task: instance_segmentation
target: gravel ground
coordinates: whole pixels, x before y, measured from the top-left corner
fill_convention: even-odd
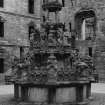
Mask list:
[[[10,95],[4,95],[0,96],[0,105],[26,105],[24,102],[20,103],[13,100],[13,95],[9,94]],[[93,93],[92,95],[94,99],[90,101],[89,105],[105,105],[105,94],[100,93],[102,94],[97,93]],[[31,104],[26,104],[29,105]]]
[[[89,105],[105,105],[105,94],[99,93],[92,93],[93,100],[91,101],[90,101]]]
[[[13,85],[5,85],[7,86],[4,85],[2,86],[0,86],[0,105],[29,105],[31,104],[26,104],[23,102],[21,103],[17,102],[14,100],[13,99],[14,95],[13,97]],[[90,101],[89,105],[105,105],[105,84],[97,83],[99,84],[92,84],[92,88],[91,92],[92,90],[92,95],[93,99]]]

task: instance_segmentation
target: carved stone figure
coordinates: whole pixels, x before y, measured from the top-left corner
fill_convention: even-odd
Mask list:
[[[30,31],[30,42],[31,46],[38,46],[40,42],[40,31],[36,28],[32,28]]]
[[[63,32],[62,28],[58,28],[57,34],[58,34],[57,42],[58,41],[61,45],[63,42]]]
[[[34,40],[35,32],[33,28],[31,28],[30,33],[30,41],[33,40]]]
[[[56,44],[57,40],[56,42],[55,32],[52,31],[54,30],[50,30],[50,33],[48,35],[48,42],[51,44]]]

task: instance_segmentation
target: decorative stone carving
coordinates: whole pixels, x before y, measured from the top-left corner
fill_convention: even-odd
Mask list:
[[[40,45],[40,32],[36,27],[33,29],[31,29],[30,36],[30,44],[32,48],[32,46],[35,47],[39,47]]]
[[[71,104],[77,104],[82,101],[84,101],[84,94],[88,95],[87,94],[88,86],[90,89],[90,81],[88,78],[92,71],[92,63],[90,59],[85,58],[80,58],[77,49],[75,49],[75,31],[73,31],[71,39],[73,41],[70,43],[68,42],[69,36],[69,34],[66,30],[65,34],[62,26],[65,26],[60,23],[57,23],[47,22],[43,25],[44,27],[42,28],[46,28],[42,34],[38,29],[35,28],[30,35],[30,43],[29,52],[16,63],[16,68],[15,75],[16,73],[15,79],[13,78],[14,83],[15,87],[15,96],[19,97],[23,100],[32,101],[36,103],[34,104],[49,104],[47,105],[56,104],[62,104],[66,103]],[[50,1],[49,1],[45,4],[43,6],[44,9],[50,12],[56,12],[55,15],[61,8],[61,6],[58,1],[54,2]],[[17,88],[20,87],[21,91]],[[88,72],[90,74],[87,74],[87,70]],[[85,80],[82,78],[85,77]],[[87,87],[84,89],[82,88]],[[59,100],[62,99],[62,101]]]
[[[57,66],[57,62],[56,58],[52,52],[48,58],[48,62],[47,60],[48,66],[47,64],[48,76],[48,82],[56,82],[56,78],[57,78],[56,74],[58,67]]]

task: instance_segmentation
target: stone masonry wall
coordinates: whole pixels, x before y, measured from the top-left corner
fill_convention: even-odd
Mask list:
[[[79,48],[80,52],[80,54],[86,55],[89,54],[88,49],[90,47],[92,47],[93,51],[92,50],[94,63],[95,64],[97,72],[98,72],[99,76],[99,80],[101,81],[105,81],[105,65],[104,67],[105,63],[105,0],[65,0],[65,7],[63,7],[61,11],[59,13],[59,20],[64,23],[66,24],[66,28],[69,32],[69,23],[71,23],[72,29],[73,30],[75,30],[75,21],[76,23],[75,18],[76,14],[81,12],[83,11],[87,11],[91,10],[94,11],[96,19],[96,27],[95,34],[96,32],[95,40],[89,41],[85,41],[77,40],[76,43],[76,47]],[[60,0],[59,0],[60,2],[62,1]]]
[[[101,81],[105,81],[105,66],[104,68],[105,60],[105,33],[104,29],[105,25],[105,0],[65,0],[65,7],[62,8],[62,11],[59,12],[60,17],[60,21],[66,24],[66,27],[69,31],[69,22],[71,22],[72,28],[72,30],[75,30],[75,17],[76,13],[83,11],[93,10],[95,14],[96,18],[96,36],[94,42],[90,42],[84,41],[85,42],[78,41],[78,48],[82,48],[81,53],[86,54],[87,54],[87,49],[90,45],[93,49],[93,52],[94,62],[96,66],[96,68],[99,74],[99,77]],[[4,8],[0,8],[0,15],[4,20],[4,38],[0,38],[0,43],[4,40],[6,40],[10,42],[15,44],[26,45],[28,44],[28,26],[31,21],[35,22],[39,27],[41,21],[40,20],[40,16],[42,16],[42,12],[41,7],[42,0],[35,0],[35,14],[29,14],[28,11],[28,0],[4,0]],[[16,48],[6,48],[6,50],[11,56],[15,54],[19,56],[19,49],[16,50]],[[9,55],[7,54],[8,55],[7,57],[5,56],[5,64],[8,65],[8,66],[5,66],[5,71],[9,69],[9,63],[7,62],[9,61]],[[17,41],[18,39],[18,43]],[[2,57],[1,55],[0,57]],[[8,60],[7,59],[6,58],[8,58]]]
[[[3,19],[4,23],[4,37],[2,38],[0,38],[0,45],[4,44],[6,45],[11,44],[16,45],[27,46],[29,41],[28,34],[29,34],[28,29],[30,23],[33,22],[38,26],[40,26],[40,12],[41,6],[40,8],[41,4],[40,6],[41,2],[41,0],[35,0],[35,5],[34,3],[35,8],[34,10],[34,14],[29,14],[28,11],[28,0],[4,0],[4,7],[2,8],[0,8],[0,17]],[[20,56],[20,51],[19,47],[2,47],[0,48],[4,50],[4,54],[3,55],[1,51],[0,54],[0,58],[4,58],[4,73],[10,69],[11,65],[10,63],[11,59],[14,55],[18,57]],[[3,75],[5,74],[0,74],[0,82],[4,79]]]
[[[99,72],[99,77],[100,81],[105,81],[105,65],[104,67],[105,63],[105,28],[104,30],[105,24],[105,0],[74,0],[70,1],[72,0],[65,0],[66,7],[63,8],[66,10],[63,10],[68,12],[64,12],[64,14],[66,16],[62,16],[67,18],[64,18],[66,23],[68,24],[70,21],[72,24],[72,29],[76,30],[75,29],[75,17],[76,13],[83,11],[93,10],[95,12],[96,18],[96,36],[94,42],[80,41],[78,41],[77,46],[78,44],[78,48],[80,48],[81,53],[86,54],[87,54],[87,48],[91,46],[93,49],[94,64],[95,64],[98,74]],[[71,1],[75,1],[73,2]]]

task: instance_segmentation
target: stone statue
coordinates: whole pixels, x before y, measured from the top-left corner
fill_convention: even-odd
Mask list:
[[[55,35],[53,31],[54,30],[50,30],[50,32],[48,36],[48,42],[52,44],[56,44],[56,40]]]
[[[30,34],[30,41],[34,40],[35,32],[36,31],[32,28],[31,27]]]
[[[62,28],[59,28],[57,33],[58,35],[57,41],[61,44],[63,43],[63,32]]]
[[[30,42],[31,46],[38,46],[40,43],[40,31],[35,27],[36,28],[31,28],[30,33]]]

